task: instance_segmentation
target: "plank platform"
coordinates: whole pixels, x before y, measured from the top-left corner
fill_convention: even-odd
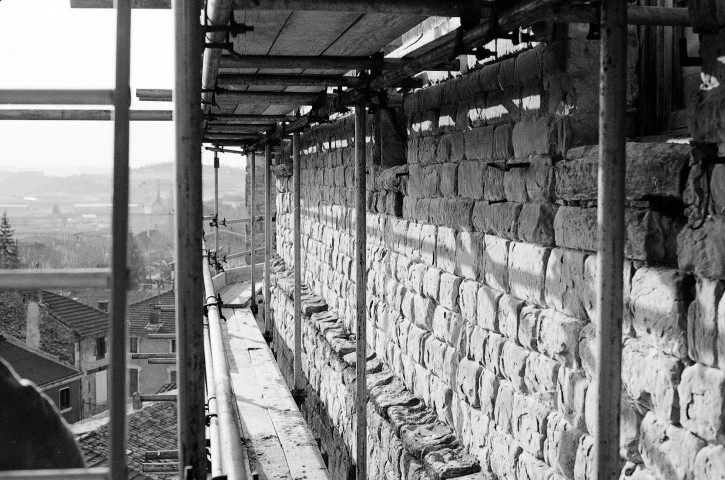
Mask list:
[[[328,473],[316,442],[297,407],[290,393],[273,356],[265,341],[251,312],[247,309],[223,309],[227,321],[225,328],[225,350],[244,433],[251,448],[250,459],[252,470],[256,470],[260,479],[291,479],[328,480]],[[221,291],[224,301],[230,303],[245,303],[251,294],[249,281],[224,287]]]

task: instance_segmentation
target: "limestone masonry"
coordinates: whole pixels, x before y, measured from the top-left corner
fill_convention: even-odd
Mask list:
[[[373,158],[373,144],[368,144],[367,254],[369,435],[369,479],[447,479],[554,480],[591,478],[595,412],[595,288],[597,272],[596,241],[598,46],[572,25],[568,41],[537,46],[516,56],[406,96],[404,104],[408,132],[407,153]],[[724,165],[701,167],[689,144],[627,143],[626,228],[621,440],[622,476],[627,479],[707,480],[725,477],[725,223]],[[292,265],[292,178],[281,173],[277,178],[277,258],[273,280],[274,347],[283,373],[291,380],[293,336],[293,268],[303,269],[303,371],[307,381],[303,413],[327,456],[332,479],[346,479],[354,468],[355,309],[353,117],[346,117],[311,130],[302,136],[302,265]],[[695,140],[723,145],[722,126],[723,87],[700,93],[691,120]],[[700,222],[703,201],[711,204],[713,215]],[[712,73],[725,81],[721,63]]]

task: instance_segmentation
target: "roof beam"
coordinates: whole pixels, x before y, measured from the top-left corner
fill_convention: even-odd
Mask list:
[[[219,68],[292,69],[351,70],[364,70],[381,68],[387,70],[400,65],[403,61],[399,59],[386,59],[382,60],[367,56],[289,56],[267,55],[223,55],[220,60]]]
[[[244,85],[265,86],[318,86],[322,87],[327,86],[360,87],[365,85],[358,77],[349,76],[331,75],[310,75],[288,74],[250,74],[220,73],[217,78],[218,85],[227,85],[240,86]],[[410,88],[419,88],[423,86],[422,79],[412,78],[401,82],[400,86]]]
[[[297,120],[299,117],[288,115],[275,115],[253,114],[240,114],[216,113],[210,112],[204,116],[205,119],[211,121],[219,121],[224,120],[225,122],[230,124],[235,123],[248,123],[260,122],[264,123],[289,122]]]
[[[112,120],[112,110],[68,109],[0,109],[0,120],[44,120],[55,121],[59,120],[80,121],[108,121]],[[135,121],[172,121],[172,111],[168,110],[130,110],[130,120]]]
[[[448,17],[459,16],[465,13],[465,9],[460,6],[465,2],[446,0],[389,0],[383,1],[365,0],[235,0],[234,8],[238,10],[284,10],[359,13],[366,14],[375,13],[418,16],[444,16]],[[171,0],[131,0],[132,8],[145,9],[171,9]],[[71,8],[113,8],[113,0],[71,0]],[[490,2],[479,1],[480,6]]]
[[[219,101],[232,100],[247,104],[258,104],[265,105],[269,104],[288,105],[315,105],[324,101],[326,96],[325,92],[262,92],[227,90],[221,90],[215,95]],[[172,101],[172,91],[169,89],[137,89],[136,94],[140,101]]]

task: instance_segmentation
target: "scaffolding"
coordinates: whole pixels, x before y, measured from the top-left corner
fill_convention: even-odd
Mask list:
[[[476,25],[446,34],[423,53],[406,59],[384,59],[380,56],[255,56],[223,55],[234,19],[232,0],[208,0],[204,26],[200,22],[201,0],[174,3],[176,81],[173,96],[170,91],[137,91],[141,99],[173,101],[174,111],[130,111],[130,0],[117,0],[116,86],[114,90],[0,90],[0,104],[114,105],[114,110],[0,110],[0,119],[114,120],[113,256],[111,270],[9,271],[0,272],[0,288],[111,288],[110,437],[110,470],[0,472],[0,479],[32,478],[126,478],[126,320],[128,200],[129,120],[174,120],[176,148],[176,303],[179,387],[178,396],[137,395],[137,401],[165,400],[178,402],[179,442],[178,452],[148,452],[147,459],[173,458],[179,478],[206,479],[206,421],[210,423],[211,477],[250,478],[222,340],[221,300],[212,283],[212,268],[219,269],[225,259],[250,255],[251,304],[256,306],[255,246],[256,221],[264,221],[264,309],[265,331],[271,332],[270,262],[272,254],[272,149],[291,136],[293,162],[294,328],[294,390],[301,392],[304,382],[301,364],[302,326],[301,309],[300,130],[350,105],[355,109],[356,228],[355,232],[356,300],[356,477],[367,478],[366,305],[366,110],[382,90],[408,82],[421,71],[437,69],[458,54],[471,52],[506,31],[518,30],[544,18],[562,22],[596,22],[601,22],[598,225],[597,332],[599,359],[595,476],[601,480],[619,477],[619,403],[621,387],[622,268],[624,253],[625,114],[628,24],[688,26],[687,9],[628,6],[625,0],[604,0],[599,11],[560,0],[523,1],[512,7],[486,7],[496,15],[483,16]],[[464,14],[463,1],[393,0],[382,2],[309,0],[240,2],[245,9],[349,11],[417,16]],[[249,218],[219,221],[218,153],[246,154],[251,181]],[[269,105],[313,106],[305,115],[213,112],[211,106],[228,100]],[[278,74],[233,76],[218,73],[222,67],[295,68],[358,70],[357,76]],[[249,222],[251,230],[249,251],[220,256],[219,226]],[[202,215],[201,178],[201,150],[204,143],[214,145],[214,215]],[[249,85],[322,87],[315,92],[235,92],[217,89],[219,81]],[[264,215],[256,215],[256,153],[264,151]],[[206,249],[200,224],[212,219],[214,249]],[[327,94],[326,86],[344,84],[346,89]],[[380,116],[376,114],[373,129],[380,132]],[[223,146],[239,146],[243,150],[228,150]],[[170,359],[169,355],[153,357],[157,360]],[[93,6],[109,6],[99,0]]]

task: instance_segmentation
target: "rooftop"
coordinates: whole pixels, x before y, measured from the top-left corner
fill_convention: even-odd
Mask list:
[[[66,297],[50,292],[44,291],[42,294],[42,301],[46,306],[51,315],[66,325],[76,333],[81,336],[85,336],[100,332],[107,331],[109,327],[109,317],[106,313]]]
[[[127,315],[129,323],[129,335],[148,335],[149,333],[168,334],[175,334],[175,312],[173,308],[161,308],[175,306],[175,295],[173,290],[140,301],[133,304],[129,305]],[[146,327],[150,324],[152,314],[157,314],[156,318],[160,327],[156,330],[150,330]]]
[[[9,363],[20,377],[31,381],[41,388],[45,386],[62,380],[71,379],[82,374],[79,371],[66,365],[49,355],[39,351],[32,349],[23,343],[10,337],[0,336],[0,356]]]

